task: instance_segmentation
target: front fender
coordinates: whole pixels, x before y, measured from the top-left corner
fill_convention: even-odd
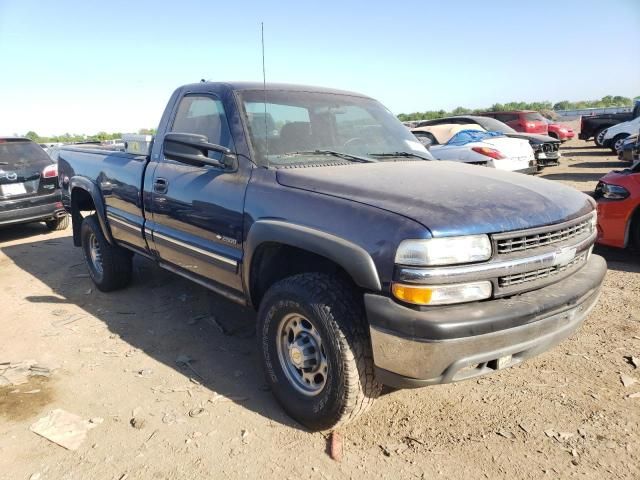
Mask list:
[[[250,228],[245,244],[245,257],[243,263],[243,278],[245,290],[250,298],[250,273],[253,255],[261,244],[269,242],[278,243],[302,249],[326,258],[341,266],[351,277],[358,286],[371,291],[378,292],[382,289],[378,273],[374,261],[367,251],[355,244],[333,235],[322,231],[280,220],[258,220]]]

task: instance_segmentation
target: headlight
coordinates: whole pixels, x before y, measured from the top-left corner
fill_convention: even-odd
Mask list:
[[[492,251],[488,235],[473,235],[469,236],[437,238],[422,240],[405,240],[401,242],[396,252],[395,260],[396,264],[414,266],[431,266],[450,265],[483,261],[490,259]]]
[[[608,184],[603,182],[601,188],[602,196],[607,199],[616,200],[621,200],[627,198],[629,194],[628,190],[621,186]]]
[[[473,283],[442,285],[415,285],[393,284],[392,289],[393,295],[401,301],[418,305],[431,305],[454,304],[481,300],[489,298],[492,293],[492,284],[488,281],[482,281]]]
[[[592,232],[596,231],[597,227],[597,210],[594,210],[590,223],[591,229]]]

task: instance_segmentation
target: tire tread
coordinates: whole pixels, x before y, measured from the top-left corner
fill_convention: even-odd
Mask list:
[[[324,419],[317,424],[323,429],[335,428],[352,422],[362,415],[371,407],[382,391],[382,385],[375,380],[373,357],[361,298],[355,288],[346,281],[334,275],[318,273],[304,273],[289,277],[275,284],[266,295],[261,307],[269,303],[269,297],[279,291],[302,290],[320,305],[326,318],[331,318],[329,327],[344,353],[343,363],[344,373],[343,387],[344,401],[334,418]]]

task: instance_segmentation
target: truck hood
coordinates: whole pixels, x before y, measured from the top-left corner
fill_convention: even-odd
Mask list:
[[[277,171],[277,180],[281,185],[337,197],[383,209],[413,219],[428,228],[434,237],[499,232],[531,228],[557,223],[586,214],[594,208],[594,202],[590,197],[562,184],[521,174],[447,161],[404,161],[307,168],[281,169]]]

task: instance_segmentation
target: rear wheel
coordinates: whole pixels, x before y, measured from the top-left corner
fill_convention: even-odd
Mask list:
[[[257,336],[268,382],[277,401],[292,418],[312,430],[325,430],[351,422],[366,411],[380,394],[382,385],[375,381],[372,353],[361,300],[351,285],[335,276],[316,273],[308,273],[293,276],[280,281],[269,289],[261,303],[258,315]]]
[[[120,247],[109,244],[103,234],[95,214],[84,218],[81,225],[81,243],[90,276],[98,289],[107,292],[123,288],[130,283],[132,271],[132,253]]]
[[[64,215],[64,216],[51,220],[45,221],[46,226],[49,230],[56,231],[64,230],[69,227],[70,219],[69,215]]]
[[[606,128],[601,128],[597,130],[596,130],[594,134],[594,141],[597,147],[603,147],[603,141],[604,133],[603,133]]]

